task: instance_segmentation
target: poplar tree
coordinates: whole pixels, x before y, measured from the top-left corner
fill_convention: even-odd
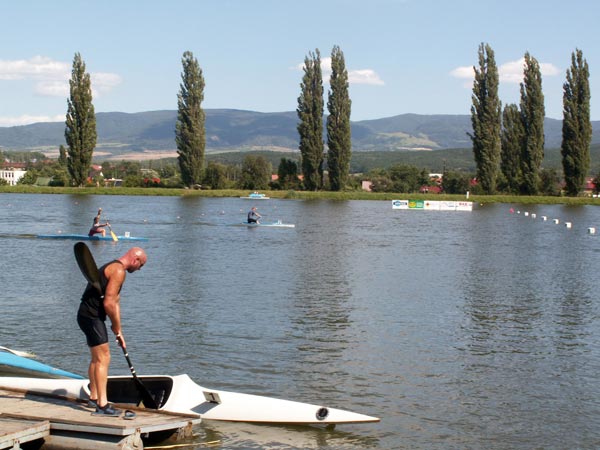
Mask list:
[[[205,113],[201,105],[204,98],[204,90],[205,84],[202,72],[197,60],[190,51],[185,51],[181,60],[183,68],[181,78],[180,90],[178,94],[178,112],[175,132],[179,166],[183,183],[190,187],[201,182],[206,142],[205,119]]]
[[[86,67],[79,53],[75,53],[73,62],[71,78],[69,82],[70,88],[70,95],[67,100],[68,106],[66,117],[65,139],[68,146],[67,168],[73,184],[82,187],[86,182],[97,140],[96,121],[94,107],[92,101],[92,94],[90,74],[86,72]]]
[[[61,167],[67,167],[68,159],[67,155],[67,151],[63,145],[61,144],[59,147],[59,153],[58,162]]]
[[[524,68],[524,79],[520,86],[521,98],[520,106],[524,131],[524,138],[521,159],[522,184],[521,189],[523,194],[532,195],[537,194],[539,190],[541,164],[544,157],[544,121],[545,117],[544,96],[542,90],[542,79],[538,61],[527,52],[524,57],[525,61]]]
[[[583,187],[590,167],[590,146],[592,134],[592,126],[590,120],[590,101],[589,70],[587,62],[583,57],[581,50],[577,49],[572,55],[571,67],[567,70],[566,81],[563,86],[563,121],[561,151],[566,193],[570,196],[577,196]]]
[[[521,181],[520,168],[521,165],[520,160],[524,137],[524,130],[521,115],[517,104],[510,104],[505,106],[503,113],[503,124],[501,136],[501,160],[500,167],[506,181],[506,185],[510,193],[519,193]]]
[[[349,173],[351,154],[351,127],[350,123],[351,107],[351,101],[349,95],[348,73],[345,66],[344,54],[338,46],[334,46],[331,56],[331,64],[332,72],[330,82],[331,88],[328,95],[327,139],[328,143],[327,164],[329,173],[330,189],[334,191],[342,190],[346,185]]]
[[[298,99],[297,113],[300,121],[297,127],[299,134],[299,148],[302,158],[302,168],[305,189],[315,191],[321,188],[323,183],[324,144],[323,139],[323,113],[324,107],[322,73],[321,66],[320,53],[317,48],[315,53],[311,52],[305,57],[304,66],[304,74],[301,85],[301,93]]]
[[[478,51],[479,67],[473,67],[475,74],[473,89],[471,114],[473,134],[469,134],[472,140],[474,156],[476,164],[478,182],[484,192],[490,194],[495,193],[498,174],[501,149],[500,135],[501,131],[501,104],[498,94],[499,76],[492,48],[487,44],[481,43]]]

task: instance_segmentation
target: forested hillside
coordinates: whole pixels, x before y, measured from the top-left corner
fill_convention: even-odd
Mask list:
[[[471,131],[471,120],[469,115],[428,115],[405,114],[376,120],[356,121],[351,123],[353,152],[365,152],[411,150],[416,153],[423,151],[464,148],[470,147],[471,143],[467,133]],[[230,151],[263,150],[293,152],[298,150],[297,116],[295,111],[289,112],[269,113],[224,109],[207,109],[206,117],[207,153]],[[97,113],[97,123],[98,139],[96,157],[117,158],[143,152],[147,158],[155,152],[175,151],[174,131],[177,111],[150,111],[131,114],[117,112]],[[64,122],[55,122],[13,127],[0,127],[0,150],[34,150],[48,152],[55,151],[64,143]],[[562,122],[554,119],[545,119],[546,149],[559,148],[561,140]],[[600,143],[600,122],[593,122],[594,135],[592,143]]]

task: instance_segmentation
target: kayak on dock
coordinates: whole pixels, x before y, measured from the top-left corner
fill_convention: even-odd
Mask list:
[[[313,425],[318,424],[329,425],[355,423],[380,422],[379,418],[320,405],[286,400],[269,397],[211,389],[198,385],[186,373],[175,376],[158,375],[148,376],[138,375],[139,379],[151,394],[162,411],[195,415],[199,416],[204,420],[210,420],[257,423],[297,424]],[[23,389],[29,392],[51,395],[59,394],[64,397],[85,400],[89,395],[89,380],[71,379],[54,380],[33,378],[0,377],[0,388],[13,389]],[[118,404],[140,405],[142,401],[141,392],[131,376],[108,376],[108,401]]]

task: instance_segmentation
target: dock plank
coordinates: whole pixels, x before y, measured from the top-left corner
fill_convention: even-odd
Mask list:
[[[136,433],[148,433],[173,429],[190,428],[201,421],[199,417],[190,415],[169,413],[126,405],[115,405],[121,409],[128,409],[136,412],[136,417],[132,420],[126,420],[121,417],[109,417],[92,415],[93,410],[79,401],[40,394],[14,390],[0,389],[0,417],[39,421],[49,420],[51,430],[65,430],[69,431],[121,436],[126,436]]]
[[[20,448],[20,443],[25,443],[46,437],[50,434],[50,424],[48,420],[36,421],[22,420],[4,417],[0,417],[0,449],[5,449]]]

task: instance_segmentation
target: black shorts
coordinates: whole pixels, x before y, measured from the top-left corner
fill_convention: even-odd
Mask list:
[[[108,343],[108,334],[105,322],[99,319],[92,319],[84,317],[78,314],[77,317],[77,322],[80,328],[85,333],[87,344],[89,347],[93,347],[107,343]]]

